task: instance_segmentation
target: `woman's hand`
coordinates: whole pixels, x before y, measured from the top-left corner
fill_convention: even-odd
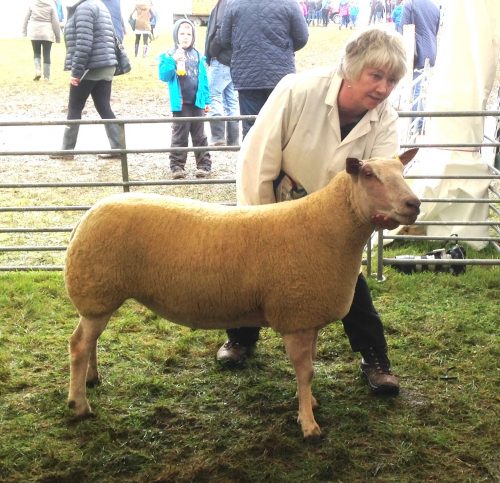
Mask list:
[[[71,85],[76,87],[79,86],[80,82],[80,78],[72,77],[70,77],[70,83]]]

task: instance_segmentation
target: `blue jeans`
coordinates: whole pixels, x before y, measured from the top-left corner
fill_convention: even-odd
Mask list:
[[[421,93],[421,89],[422,79],[420,79],[413,85],[413,101],[418,99],[416,103],[412,104],[412,111],[423,111],[425,108],[423,101],[420,97]],[[417,130],[419,134],[423,134],[424,124],[424,118],[420,117],[421,118],[417,118]],[[413,73],[413,81],[420,77],[423,73],[423,69],[415,69]]]
[[[258,114],[270,95],[273,89],[245,89],[237,91],[239,95],[240,115],[256,115]],[[253,124],[254,124],[254,121],[244,120],[242,123],[242,133],[244,138]]]
[[[209,116],[235,116],[239,115],[238,100],[233,84],[230,72],[230,67],[222,64],[215,58],[211,60],[209,72],[209,81],[211,101],[211,106]]]

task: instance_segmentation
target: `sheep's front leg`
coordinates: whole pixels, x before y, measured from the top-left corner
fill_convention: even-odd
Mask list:
[[[89,377],[89,383],[94,383],[98,380],[97,367],[97,340],[109,321],[110,315],[103,317],[90,319],[82,316],[78,325],[71,337],[69,346],[70,354],[70,380],[68,400],[68,405],[74,412],[77,417],[84,417],[91,414],[91,408],[86,397],[86,382]]]
[[[296,373],[298,389],[299,408],[298,421],[301,425],[304,438],[320,437],[321,431],[319,426],[315,421],[313,413],[313,406],[317,405],[316,401],[312,394],[311,386],[313,375],[313,359],[315,350],[318,331],[315,329],[311,329],[288,334],[283,336],[285,347],[288,355],[294,367]]]

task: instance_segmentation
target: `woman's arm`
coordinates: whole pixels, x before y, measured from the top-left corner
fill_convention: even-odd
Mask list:
[[[282,163],[282,151],[287,138],[287,131],[291,129],[288,121],[291,108],[290,98],[292,94],[289,79],[293,76],[286,76],[276,87],[258,115],[255,123],[251,128],[244,140],[239,154],[236,179],[237,185],[237,202],[241,205],[254,205],[272,203],[276,202],[273,184],[281,171]]]

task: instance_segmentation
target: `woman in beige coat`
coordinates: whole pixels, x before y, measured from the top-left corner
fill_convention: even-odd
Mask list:
[[[23,25],[23,35],[31,39],[34,56],[35,74],[34,81],[40,80],[42,74],[41,69],[41,58],[43,49],[43,73],[44,79],[48,81],[50,78],[50,67],[51,61],[50,57],[52,45],[55,42],[59,43],[61,36],[60,24],[54,0],[31,0]]]
[[[148,54],[149,39],[151,34],[151,23],[150,23],[152,15],[151,10],[152,5],[150,1],[139,0],[129,18],[129,22],[134,30],[135,36],[135,58],[138,54],[141,35],[143,39],[143,58]]]
[[[404,76],[406,68],[406,53],[400,37],[376,28],[362,33],[347,45],[339,67],[335,69],[319,69],[285,76],[276,87],[259,114],[255,123],[244,140],[239,157],[237,175],[237,192],[238,204],[247,205],[265,204],[299,197],[322,188],[340,171],[345,168],[346,158],[394,157],[398,151],[397,113],[386,100],[399,80]],[[399,391],[399,380],[391,372],[382,322],[373,304],[365,278],[360,273],[350,311],[342,321],[353,351],[362,353],[361,369],[372,391],[377,394],[397,395]],[[219,349],[217,356],[219,361],[239,362],[251,354],[259,336],[259,328],[228,329],[229,340]]]

